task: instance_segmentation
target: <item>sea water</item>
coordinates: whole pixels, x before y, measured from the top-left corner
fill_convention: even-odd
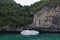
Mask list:
[[[39,35],[31,36],[25,36],[18,34],[0,34],[0,40],[60,40],[60,33],[40,33]]]

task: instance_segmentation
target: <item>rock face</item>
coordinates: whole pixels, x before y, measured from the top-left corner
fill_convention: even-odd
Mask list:
[[[34,19],[32,25],[32,27],[38,27],[36,28],[40,27],[45,28],[50,28],[50,31],[52,28],[52,31],[60,31],[60,25],[59,27],[60,23],[60,20],[59,22],[60,18],[60,5],[58,5],[51,7],[45,6],[42,8],[43,9],[34,14]]]
[[[16,28],[9,26],[2,26],[4,27],[0,27],[0,31],[22,31],[23,29],[23,27],[19,28],[21,27],[17,28]]]

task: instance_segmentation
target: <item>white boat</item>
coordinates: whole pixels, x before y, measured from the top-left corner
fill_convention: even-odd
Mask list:
[[[38,35],[40,33],[38,31],[34,30],[23,30],[22,32],[21,30],[21,35]]]

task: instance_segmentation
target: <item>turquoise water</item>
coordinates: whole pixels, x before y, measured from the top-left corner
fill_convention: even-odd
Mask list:
[[[41,34],[34,36],[23,36],[19,34],[0,34],[0,40],[60,40],[60,34],[58,33],[41,33]]]

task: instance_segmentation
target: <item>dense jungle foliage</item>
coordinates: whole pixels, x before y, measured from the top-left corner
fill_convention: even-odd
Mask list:
[[[18,4],[12,0],[0,0],[0,26],[9,26],[13,27],[11,26],[16,27],[20,27],[25,26],[31,23],[32,22],[32,18],[33,16],[30,12],[30,7],[28,6],[23,6],[19,4]]]

